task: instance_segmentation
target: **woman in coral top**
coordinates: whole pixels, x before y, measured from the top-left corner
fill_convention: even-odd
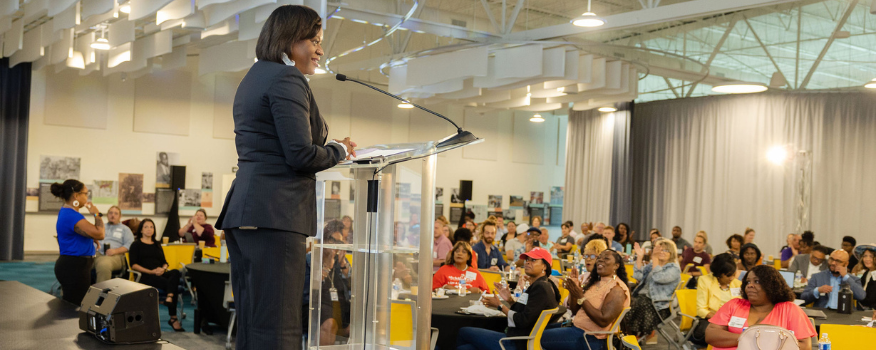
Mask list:
[[[473,255],[471,246],[467,242],[459,241],[447,255],[445,263],[433,276],[433,281],[432,286],[433,290],[446,286],[453,289],[457,288],[460,280],[464,275],[466,282],[467,291],[474,293],[478,293],[488,290],[487,284],[483,277],[476,268],[472,267]]]
[[[792,331],[797,339],[799,348],[804,349],[811,349],[811,337],[816,335],[815,329],[802,309],[794,303],[794,294],[777,270],[767,265],[758,265],[750,270],[746,275],[742,283],[742,299],[732,299],[722,306],[709,321],[705,337],[707,343],[713,346],[715,350],[736,350],[740,334],[750,326],[758,324],[768,324],[784,328]]]

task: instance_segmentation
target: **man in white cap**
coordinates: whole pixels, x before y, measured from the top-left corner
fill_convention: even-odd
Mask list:
[[[522,223],[516,227],[516,239],[510,239],[506,242],[505,247],[506,254],[509,262],[517,261],[519,257],[525,250],[525,244],[527,237],[526,233],[529,228],[528,224]]]

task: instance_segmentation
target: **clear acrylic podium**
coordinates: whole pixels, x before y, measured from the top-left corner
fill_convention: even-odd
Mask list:
[[[379,145],[366,148],[374,158],[344,163],[317,175],[317,222],[321,223],[316,236],[311,239],[311,266],[308,310],[310,325],[305,327],[307,349],[430,349],[432,259],[435,209],[435,178],[438,153],[484,141],[478,140],[442,147],[436,142]],[[343,215],[353,217],[352,234],[342,243],[325,243],[329,235],[340,236],[334,232],[324,232],[325,223],[335,219],[340,220]],[[337,333],[323,331],[331,328],[333,322]],[[359,154],[360,159],[370,154]],[[348,189],[341,197],[342,189]]]

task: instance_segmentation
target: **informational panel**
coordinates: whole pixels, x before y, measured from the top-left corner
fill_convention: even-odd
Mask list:
[[[108,86],[107,79],[95,74],[80,76],[77,69],[66,69],[56,73],[51,69],[46,69],[46,82],[44,124],[99,129],[106,129],[108,115]]]
[[[135,79],[134,119],[134,131],[151,133],[181,135],[189,135],[191,110],[191,104],[192,78],[191,73],[183,70],[173,70],[154,72]]]
[[[514,118],[512,148],[512,160],[516,163],[537,164],[539,165],[544,164],[544,156],[545,152],[544,141],[545,136],[544,123],[536,123],[528,121],[534,113],[528,112],[514,112]]]
[[[60,210],[64,203],[61,199],[56,197],[50,192],[51,183],[40,183],[39,192],[39,211],[47,212],[51,212]]]

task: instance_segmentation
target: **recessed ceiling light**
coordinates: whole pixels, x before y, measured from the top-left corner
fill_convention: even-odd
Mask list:
[[[123,13],[129,14],[131,12],[131,8],[130,5],[126,4],[119,7],[119,11]]]
[[[413,105],[407,102],[399,103],[397,107],[403,109],[413,109],[414,107]]]
[[[769,88],[765,85],[760,83],[738,82],[731,83],[723,84],[713,86],[712,91],[716,92],[732,94],[755,93],[766,91]]]
[[[617,109],[613,107],[602,107],[598,108],[598,111],[603,112],[613,112],[617,111]]]
[[[872,89],[876,89],[876,79],[873,79],[868,83],[864,85],[865,88]]]
[[[597,16],[595,13],[591,12],[591,2],[592,1],[588,0],[588,4],[587,11],[580,16],[572,20],[572,24],[576,26],[583,27],[596,27],[604,25],[606,22],[605,20]]]
[[[540,114],[536,114],[532,117],[531,117],[529,121],[531,122],[540,123],[545,121],[545,120]]]
[[[90,44],[90,47],[97,50],[109,50],[110,46],[107,39],[105,38],[98,38],[96,41]]]

